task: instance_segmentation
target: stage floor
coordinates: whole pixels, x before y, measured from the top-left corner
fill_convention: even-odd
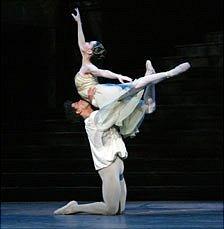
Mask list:
[[[52,229],[63,228],[67,229],[72,228],[94,228],[98,229],[103,228],[107,229],[118,228],[144,228],[161,229],[168,228],[172,229],[189,228],[214,229],[223,228],[223,205],[222,201],[209,202],[203,201],[147,201],[145,202],[128,202],[126,208],[125,214],[120,216],[111,216],[89,215],[80,214],[76,215],[69,215],[65,216],[61,215],[53,215],[53,211],[67,203],[68,202],[5,202],[1,203],[1,228],[19,229],[26,228],[41,229],[39,228]],[[79,202],[83,204],[87,202]]]

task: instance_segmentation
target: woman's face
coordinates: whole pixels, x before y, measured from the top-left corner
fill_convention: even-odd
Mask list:
[[[86,51],[91,50],[92,50],[93,47],[96,43],[96,41],[89,41],[91,42],[86,42],[84,47]]]

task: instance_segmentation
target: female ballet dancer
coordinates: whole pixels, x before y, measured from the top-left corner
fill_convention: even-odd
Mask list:
[[[74,78],[76,87],[79,94],[83,99],[89,102],[96,107],[104,110],[99,118],[96,114],[95,120],[97,118],[98,128],[104,130],[109,128],[107,127],[114,125],[119,127],[120,133],[123,137],[134,136],[138,132],[135,123],[143,119],[148,110],[153,110],[148,107],[142,108],[142,106],[138,106],[141,101],[145,88],[148,88],[164,79],[178,75],[186,71],[190,68],[190,64],[187,62],[179,65],[173,69],[165,72],[156,73],[152,71],[148,74],[133,81],[129,77],[114,73],[108,70],[101,69],[92,63],[92,59],[100,59],[105,57],[105,50],[102,44],[97,41],[86,42],[83,31],[81,21],[79,10],[76,7],[75,11],[76,15],[72,12],[72,16],[78,24],[78,43],[82,56],[82,64],[79,71]],[[99,84],[97,78],[98,77],[102,77],[112,79],[118,79],[122,84]],[[88,96],[88,91],[94,87],[95,89],[95,93],[91,102]],[[147,61],[148,68],[153,69],[150,61]],[[153,96],[153,95],[148,94],[149,102]],[[154,90],[148,90],[149,94]],[[128,83],[124,83],[124,81],[128,81]],[[140,110],[136,108],[141,107]]]

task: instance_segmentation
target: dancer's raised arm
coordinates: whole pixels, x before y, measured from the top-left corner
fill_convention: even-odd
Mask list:
[[[78,8],[76,8],[75,11],[76,11],[76,15],[73,13],[71,14],[74,19],[77,23],[78,27],[78,43],[81,53],[83,53],[85,42],[86,42],[85,39],[82,27],[81,19],[80,14]]]

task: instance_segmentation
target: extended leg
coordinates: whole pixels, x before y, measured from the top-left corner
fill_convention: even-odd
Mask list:
[[[119,179],[119,175],[115,176],[116,170],[115,172],[112,164],[112,167],[109,167],[100,171],[99,173],[102,179],[102,184],[103,198],[104,202],[99,202],[87,204],[81,204],[77,206],[77,212],[80,212],[94,214],[110,215],[114,215],[117,213],[119,206],[119,199],[121,191],[120,188]]]
[[[148,74],[142,77],[141,77],[133,81],[131,84],[133,87],[126,93],[122,96],[118,98],[120,99],[117,101],[120,101],[130,96],[132,96],[148,86],[155,84],[167,78],[169,78],[182,73],[186,71],[190,68],[190,64],[188,63],[184,63],[182,64],[181,64],[176,67],[175,68],[165,72],[151,74],[151,72],[151,70],[149,75],[148,73],[150,72],[146,72]],[[154,97],[156,96],[152,94],[155,93],[155,88],[151,87],[153,88],[154,92],[146,92],[146,95],[151,93]],[[153,110],[150,112],[149,112],[150,114]],[[154,101],[154,99],[151,100]],[[150,88],[149,86],[148,88]]]
[[[157,73],[145,76],[140,78],[133,82],[134,84],[135,89],[138,89],[143,88],[149,84],[158,82],[158,80],[162,80],[163,79],[172,77],[180,74],[186,71],[190,68],[190,64],[188,63],[185,63],[181,64],[176,67],[175,68],[165,72]]]
[[[82,204],[78,205],[76,201],[72,201],[63,207],[55,211],[54,214],[73,214],[81,212],[85,213],[94,214],[110,215],[114,215],[117,213],[119,206],[119,202],[121,194],[121,188],[119,179],[120,169],[120,162],[118,158],[116,161],[106,168],[103,169],[99,171],[99,174],[102,180],[102,189],[104,202],[98,202],[87,204]]]

